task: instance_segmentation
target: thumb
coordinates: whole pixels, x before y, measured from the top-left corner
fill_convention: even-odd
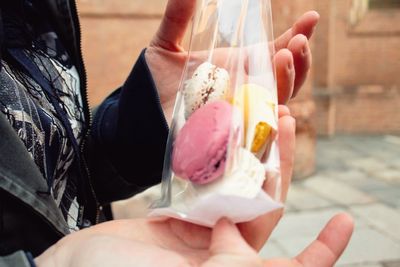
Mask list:
[[[211,240],[210,251],[213,255],[218,254],[228,254],[245,255],[249,255],[249,253],[256,254],[254,250],[249,246],[241,235],[238,229],[235,224],[226,219],[221,219],[216,225],[213,230]]]
[[[167,50],[174,52],[179,52],[183,50],[181,46],[181,42],[183,38],[189,23],[193,15],[195,8],[196,4],[196,0],[169,0],[162,20],[159,28],[151,44],[153,46],[160,47]]]

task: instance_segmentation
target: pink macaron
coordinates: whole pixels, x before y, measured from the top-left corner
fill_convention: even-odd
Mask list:
[[[225,167],[233,108],[227,101],[214,101],[205,105],[198,109],[191,115],[177,135],[173,146],[172,161],[172,169],[177,176],[182,178],[187,179],[196,184],[205,184],[213,181],[223,175]]]

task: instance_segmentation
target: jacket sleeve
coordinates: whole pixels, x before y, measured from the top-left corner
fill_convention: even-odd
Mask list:
[[[36,266],[31,255],[22,251],[18,251],[10,255],[4,256],[0,256],[0,267],[34,267]]]
[[[91,162],[92,182],[99,199],[102,204],[112,201],[129,197],[144,190],[149,187],[160,182],[163,166],[163,161],[168,133],[168,125],[164,116],[156,88],[144,56],[144,49],[123,86],[114,92],[95,110],[92,127],[90,156]]]

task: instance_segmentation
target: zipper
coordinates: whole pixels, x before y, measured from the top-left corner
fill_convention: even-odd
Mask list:
[[[92,121],[92,115],[89,106],[88,96],[87,89],[87,76],[82,54],[81,28],[81,27],[78,15],[76,0],[72,0],[71,13],[74,25],[73,30],[77,29],[76,38],[78,42],[78,47],[75,46],[77,63],[82,67],[79,69],[81,82],[81,94],[85,116],[88,121],[86,124],[87,126],[80,145],[81,161],[81,165],[84,169],[92,196],[96,206],[95,224],[98,224],[100,219],[100,213],[102,209],[101,205],[100,205],[93,187],[92,179],[89,168],[84,155],[85,155],[86,142],[89,137]],[[73,45],[76,46],[76,43]]]

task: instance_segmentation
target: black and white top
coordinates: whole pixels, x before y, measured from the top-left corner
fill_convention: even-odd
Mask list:
[[[77,70],[72,64],[68,54],[45,18],[34,8],[35,0],[26,1],[23,8],[24,18],[17,13],[9,12],[3,15],[5,37],[12,45],[15,40],[16,45],[13,49],[17,48],[32,62],[36,65],[45,79],[50,85],[58,103],[54,103],[41,84],[22,68],[18,67],[11,56],[5,56],[1,62],[2,66],[0,74],[0,111],[4,113],[42,173],[49,187],[49,192],[54,198],[68,224],[71,231],[78,230],[77,222],[79,210],[79,205],[77,199],[77,179],[76,168],[72,167],[76,163],[77,157],[72,144],[73,137],[79,145],[83,138],[84,116],[82,100],[80,93],[80,82]],[[63,123],[62,116],[71,126],[73,136],[69,135]],[[62,112],[58,112],[54,105],[58,104],[61,108]],[[26,40],[28,35],[30,39]]]

